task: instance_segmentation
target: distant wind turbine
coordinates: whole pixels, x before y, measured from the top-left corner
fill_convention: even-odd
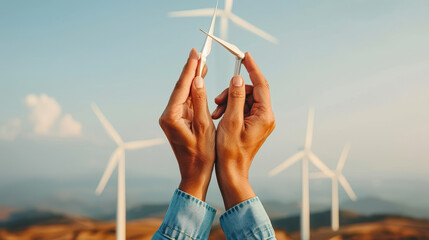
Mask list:
[[[343,168],[348,154],[350,149],[350,144],[347,143],[344,147],[338,162],[337,167],[333,174],[329,176],[322,172],[311,173],[309,178],[331,178],[332,186],[332,194],[331,217],[331,226],[334,231],[339,231],[339,207],[338,184],[339,181],[340,183],[350,198],[354,201],[357,199],[355,194],[350,185],[342,173]]]
[[[228,19],[230,20],[239,26],[267,40],[273,43],[277,44],[278,40],[276,38],[260,29],[241,18],[231,12],[233,3],[233,0],[225,0],[225,8],[222,10],[217,10],[216,15],[221,17],[220,37],[225,40],[227,39],[228,25]],[[191,17],[212,16],[214,9],[212,8],[207,8],[205,9],[201,9],[181,11],[170,12],[168,17]]]
[[[333,174],[331,170],[311,151],[312,137],[313,133],[314,121],[314,108],[309,109],[307,129],[305,142],[305,146],[304,150],[298,152],[269,172],[269,176],[273,176],[276,175],[300,160],[302,161],[302,195],[301,218],[301,240],[310,240],[310,216],[309,193],[309,174],[308,170],[309,164],[308,165],[309,160],[319,169],[327,176],[332,176]]]
[[[92,109],[110,137],[118,146],[111,156],[107,166],[100,181],[96,190],[96,194],[100,195],[103,191],[114,169],[118,164],[118,182],[117,203],[117,207],[116,240],[126,240],[126,204],[125,181],[125,150],[133,150],[161,144],[165,142],[163,138],[142,141],[124,142],[117,132],[102,113],[95,103],[92,103]]]

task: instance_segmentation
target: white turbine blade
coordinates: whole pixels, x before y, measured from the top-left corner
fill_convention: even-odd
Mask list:
[[[152,146],[159,145],[165,143],[165,139],[161,138],[156,138],[158,139],[146,140],[140,141],[136,141],[124,143],[124,148],[128,150],[132,150],[137,149],[144,148]]]
[[[305,148],[308,152],[311,148],[313,134],[314,124],[314,108],[310,108],[308,114],[308,118],[306,134],[305,144]]]
[[[214,8],[210,8],[206,9],[199,9],[193,10],[177,11],[168,13],[168,16],[171,17],[196,17],[207,16],[211,16],[213,13]]]
[[[325,173],[321,172],[314,172],[309,174],[309,178],[313,179],[328,178],[331,176],[327,176]]]
[[[225,11],[230,12],[231,12],[233,3],[233,0],[225,0]]]
[[[238,58],[240,59],[244,59],[245,54],[241,51],[240,51],[238,47],[221,39],[210,34],[201,29],[200,30],[208,36],[212,38],[229,51]]]
[[[279,41],[276,38],[260,29],[234,14],[231,13],[229,16],[230,20],[239,26],[269,41],[273,43],[278,44]]]
[[[354,201],[358,198],[356,196],[350,185],[346,179],[341,173],[338,177],[338,179],[340,183],[344,189],[347,193],[350,198]]]
[[[308,155],[312,163],[320,170],[326,175],[332,177],[334,175],[332,171],[314,154],[315,153],[309,152]]]
[[[207,36],[202,50],[201,53],[201,57],[207,57],[210,53],[211,52],[212,40],[209,36]],[[217,10],[218,4],[218,0],[216,6],[216,7],[214,10],[211,23],[209,30],[209,33],[213,35],[215,24]]]
[[[121,145],[123,142],[120,136],[106,118],[98,107],[95,103],[92,103],[91,105],[94,112],[111,138],[119,145]]]
[[[269,176],[273,176],[276,175],[293,164],[301,159],[305,155],[304,151],[300,151],[285,161],[269,172]]]
[[[350,149],[350,145],[351,144],[347,143],[346,144],[344,147],[340,157],[339,161],[337,165],[337,169],[336,167],[337,172],[341,172],[343,168],[347,157]]]
[[[221,15],[221,21],[220,32],[220,36],[221,38],[226,40],[227,39],[228,25],[228,16],[226,14],[222,14],[224,15]]]
[[[110,158],[107,166],[99,183],[96,189],[96,194],[99,195],[102,193],[110,177],[118,162],[120,157],[121,150],[122,149],[118,148],[113,153]]]

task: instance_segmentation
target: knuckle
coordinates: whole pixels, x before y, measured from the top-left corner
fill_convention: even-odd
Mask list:
[[[173,119],[171,115],[169,114],[164,113],[160,116],[159,120],[159,124],[163,129],[172,125],[173,121]]]
[[[206,94],[203,92],[199,92],[201,93],[196,93],[194,96],[194,100],[199,101],[205,101],[207,98]]]
[[[270,129],[274,129],[275,125],[276,125],[275,118],[272,112],[269,113],[264,115],[263,120],[262,118],[263,123],[266,127]]]
[[[240,99],[244,99],[246,95],[245,96],[245,92],[240,89],[232,89],[234,90],[230,90],[230,92],[229,97],[231,98]]]
[[[266,88],[269,90],[270,88],[270,86],[267,80],[264,78],[263,84],[265,87]]]

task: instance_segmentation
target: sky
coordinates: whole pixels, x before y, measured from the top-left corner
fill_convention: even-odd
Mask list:
[[[429,2],[424,0],[408,1],[391,0],[329,1],[235,0],[232,12],[277,38],[279,43],[273,44],[229,22],[228,39],[242,50],[251,52],[270,84],[273,108],[277,126],[255,158],[251,171],[251,179],[261,197],[283,199],[299,199],[300,165],[296,164],[274,178],[268,179],[268,172],[302,147],[304,143],[308,108],[315,107],[313,150],[330,168],[335,168],[345,142],[351,142],[351,150],[344,169],[344,174],[359,196],[375,193],[409,202],[429,201],[429,195],[423,191],[410,192],[408,182],[424,185],[429,182],[429,155],[427,151],[429,139],[429,36]],[[53,181],[76,181],[90,178],[94,185],[85,186],[94,189],[115,146],[91,110],[91,101],[96,103],[125,141],[164,137],[158,121],[191,48],[200,50],[205,39],[199,28],[208,29],[210,22],[209,17],[181,18],[168,18],[168,12],[213,7],[214,0],[154,1],[19,1],[0,1],[0,103],[0,186],[38,179]],[[127,179],[144,179],[146,185],[168,179],[167,196],[179,181],[178,168],[169,144],[159,146],[127,153]],[[234,57],[214,42],[213,49],[207,61],[209,71],[205,80],[210,109],[214,110],[213,98],[228,86],[234,67]],[[313,183],[320,198],[329,196],[329,184]],[[116,175],[113,175],[106,190],[114,194]],[[208,196],[214,198],[220,194],[214,181]],[[242,74],[248,84],[249,80],[243,67]],[[224,1],[220,0],[219,7],[223,9]],[[214,33],[219,36],[219,24]],[[148,195],[156,190],[146,190]],[[341,189],[342,198],[347,197]]]

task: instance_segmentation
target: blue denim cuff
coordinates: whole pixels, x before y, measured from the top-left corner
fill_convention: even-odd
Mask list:
[[[161,235],[165,238],[178,240],[187,239],[208,239],[211,227],[216,213],[215,209],[204,202],[176,188],[164,220],[154,237]]]
[[[258,197],[254,197],[238,204],[231,208],[220,216],[220,223],[223,230],[226,236],[227,240],[241,240],[245,239],[258,240],[275,239],[275,234],[269,218]]]

